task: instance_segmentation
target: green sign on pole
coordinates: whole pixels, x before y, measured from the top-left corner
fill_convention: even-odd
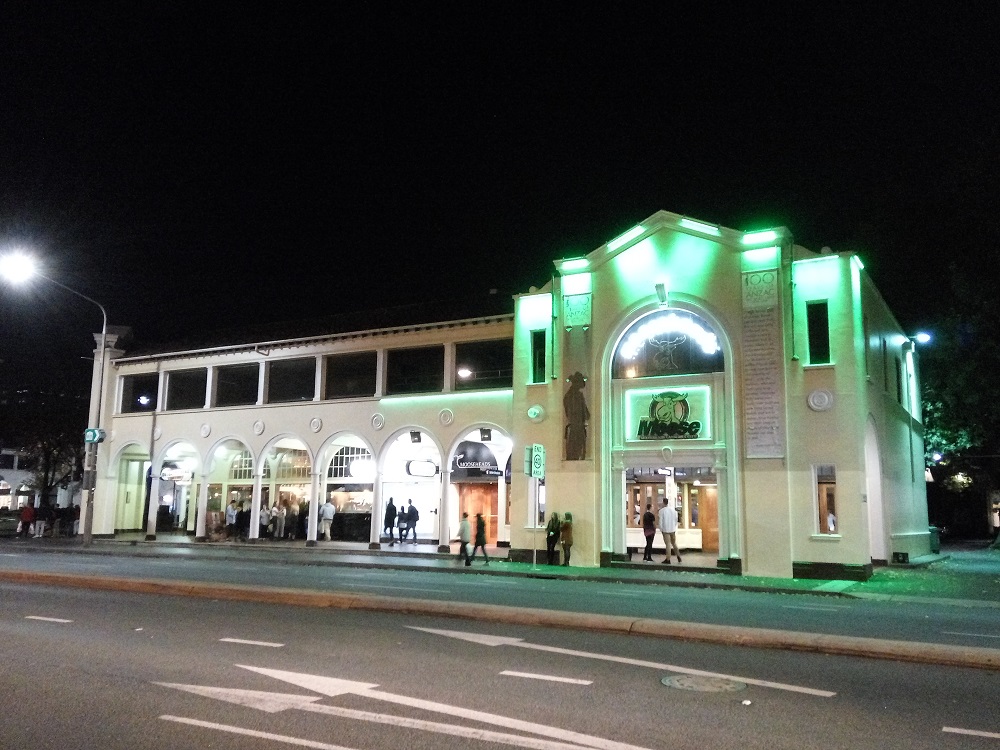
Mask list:
[[[89,444],[100,443],[104,441],[106,437],[106,433],[105,430],[98,428],[87,428],[84,433],[84,441]]]

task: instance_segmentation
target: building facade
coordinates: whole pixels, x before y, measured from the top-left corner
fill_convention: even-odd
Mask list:
[[[543,546],[546,513],[574,514],[574,565],[613,565],[642,544],[641,511],[665,502],[679,514],[678,543],[706,565],[734,574],[865,579],[875,564],[929,553],[916,353],[854,254],[811,252],[796,245],[785,228],[745,233],[661,211],[584,257],[557,260],[551,282],[517,295],[507,314],[444,320],[136,353],[119,350],[112,336],[102,379],[95,369],[92,425],[99,402],[107,438],[98,451],[93,527],[95,535],[180,528],[201,539],[217,538],[225,505],[234,500],[250,508],[250,538],[268,532],[257,524],[262,507],[298,511],[298,532],[315,544],[318,504],[330,498],[338,508],[333,538],[386,545],[383,517],[389,501],[418,508],[417,539],[445,548],[456,537],[461,513],[484,513],[490,540],[510,547],[511,559],[528,559]],[[525,450],[536,444],[545,450],[544,478],[526,476]]]

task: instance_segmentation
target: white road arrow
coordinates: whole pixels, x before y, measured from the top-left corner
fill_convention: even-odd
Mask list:
[[[837,693],[828,691],[781,683],[699,670],[678,666],[648,661],[528,643],[519,638],[486,635],[467,632],[408,626],[412,629],[438,635],[472,642],[480,645],[493,646],[506,645],[572,656],[639,666],[689,675],[727,679],[753,685],[823,697],[833,697]]]
[[[164,683],[155,684],[272,713],[292,709],[425,731],[535,750],[583,750],[590,747],[616,748],[620,750],[645,750],[635,746],[612,742],[595,737],[478,712],[472,712],[456,707],[428,702],[371,690],[374,685],[319,676],[244,667],[270,676],[283,675],[277,679],[294,678],[287,680],[296,684],[309,683],[310,689],[330,695],[354,693],[377,699],[396,702],[497,724],[556,738],[550,740],[428,721],[315,704],[319,697],[217,687]],[[238,730],[231,726],[191,720],[165,715],[162,719],[230,732]],[[271,738],[301,744],[305,741],[267,735]],[[329,747],[320,743],[314,747]]]

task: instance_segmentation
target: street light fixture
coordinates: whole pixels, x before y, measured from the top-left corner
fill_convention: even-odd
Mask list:
[[[102,420],[104,381],[104,361],[107,338],[107,314],[105,308],[97,301],[63,284],[40,272],[36,262],[31,256],[21,252],[13,252],[0,258],[0,276],[14,284],[21,284],[35,277],[43,279],[78,297],[90,302],[100,309],[102,316],[102,325],[99,357],[98,362],[98,380],[99,384],[97,396],[96,428],[88,428],[84,472],[84,491],[87,493],[84,508],[83,546],[89,546],[92,542],[94,499],[98,445],[103,439]]]

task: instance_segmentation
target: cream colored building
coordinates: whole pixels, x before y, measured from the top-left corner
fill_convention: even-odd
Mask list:
[[[737,574],[865,579],[875,564],[929,553],[916,353],[854,254],[814,253],[795,245],[787,229],[741,232],[661,211],[584,257],[558,260],[552,281],[515,297],[509,313],[359,329],[333,325],[326,331],[172,351],[108,351],[101,423],[108,435],[98,454],[94,534],[178,528],[204,539],[219,536],[219,517],[230,499],[251,507],[250,538],[257,537],[260,505],[303,508],[309,544],[315,544],[318,500],[332,499],[338,509],[334,537],[385,547],[384,512],[388,499],[418,507],[417,538],[442,548],[455,538],[461,512],[483,512],[491,541],[510,546],[511,559],[528,560],[543,544],[546,513],[571,511],[575,520],[573,565],[612,565],[642,545],[641,510],[666,501],[680,516],[679,542],[696,564]],[[535,444],[545,449],[545,479],[525,476],[525,448]]]

